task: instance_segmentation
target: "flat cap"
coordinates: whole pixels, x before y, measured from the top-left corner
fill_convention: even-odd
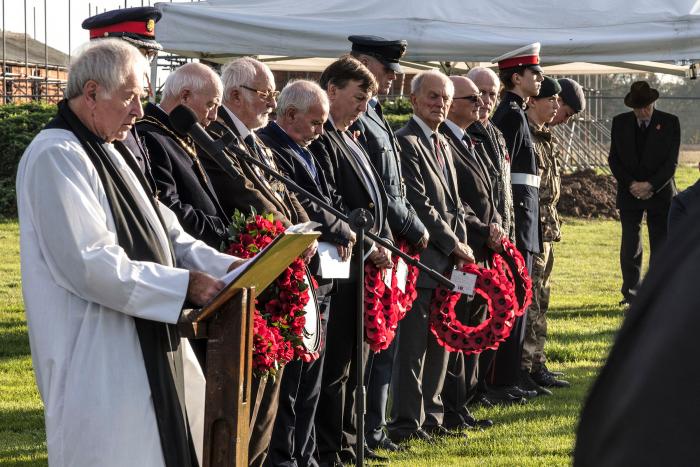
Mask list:
[[[126,8],[109,11],[90,17],[83,21],[82,28],[90,31],[90,39],[113,37],[118,37],[126,40],[137,47],[156,50],[162,50],[162,46],[155,40],[155,23],[159,21],[162,15],[156,7],[135,7],[133,8]]]
[[[537,99],[544,98],[548,98],[556,95],[561,92],[561,87],[557,81],[549,76],[545,76],[542,81],[539,93],[535,98]]]
[[[347,38],[352,44],[352,51],[371,56],[377,59],[386,66],[398,73],[402,73],[399,61],[406,51],[407,43],[405,40],[388,40],[382,37],[376,36],[352,35]]]
[[[535,42],[499,56],[493,59],[491,63],[497,63],[500,70],[522,67],[528,68],[541,73],[542,69],[540,65],[539,57],[541,45],[539,42]]]
[[[576,113],[584,111],[586,106],[586,101],[583,88],[579,83],[572,79],[568,78],[562,78],[557,81],[561,87],[561,91],[559,92],[559,96],[566,105],[567,105]]]

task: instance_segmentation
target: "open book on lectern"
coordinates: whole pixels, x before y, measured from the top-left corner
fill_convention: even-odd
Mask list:
[[[232,298],[243,288],[255,287],[258,293],[270,285],[314,240],[320,236],[320,232],[312,230],[321,224],[313,222],[309,222],[288,227],[285,232],[278,236],[255,256],[221,278],[228,285],[204,307],[197,321],[207,319],[222,305]]]

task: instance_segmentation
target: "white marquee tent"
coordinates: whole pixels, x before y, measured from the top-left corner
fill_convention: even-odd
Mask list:
[[[700,59],[700,0],[580,0],[576,1],[544,0],[517,3],[510,0],[474,0],[466,2],[447,0],[211,0],[191,3],[157,3],[164,16],[158,24],[158,40],[169,51],[185,56],[216,59],[245,54],[262,54],[289,57],[336,57],[348,50],[347,36],[351,34],[372,34],[392,38],[405,38],[410,42],[405,60],[418,62],[435,61],[488,61],[504,52],[534,41],[542,42],[542,62],[548,63],[586,62],[619,64],[634,60],[674,62],[684,60],[695,61]]]

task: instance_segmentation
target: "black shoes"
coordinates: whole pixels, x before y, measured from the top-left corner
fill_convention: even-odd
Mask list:
[[[570,383],[568,381],[556,379],[550,372],[547,372],[543,367],[535,372],[529,375],[534,382],[544,388],[552,387],[557,388],[570,387]]]
[[[396,444],[401,444],[413,440],[421,440],[431,444],[434,440],[433,437],[421,428],[419,428],[415,431],[410,433],[402,434],[394,434],[390,435],[390,441]]]
[[[404,450],[403,448],[391,441],[392,440],[385,436],[381,441],[374,446],[371,447],[371,449],[379,449],[384,450],[390,452],[396,452]]]
[[[507,390],[513,387],[489,387],[487,392],[481,396],[480,402],[485,406],[487,402],[492,405],[501,405],[524,404],[528,402],[526,397],[514,395]]]
[[[364,449],[364,459],[368,460],[372,460],[372,461],[385,463],[389,461],[390,460],[386,457],[382,456],[379,455],[367,446],[365,446]]]
[[[541,367],[541,368],[544,372],[548,373],[555,378],[563,376],[566,374],[563,372],[557,371],[553,371],[549,370],[547,366],[543,363]]]
[[[542,386],[535,381],[531,376],[527,369],[521,369],[520,380],[520,387],[525,390],[534,391],[538,395],[552,395],[553,393],[548,389]]]
[[[489,419],[476,419],[470,415],[465,418],[465,424],[468,428],[475,429],[484,429],[493,426],[493,421]]]
[[[432,437],[458,437],[467,438],[468,436],[467,434],[458,429],[448,429],[441,425],[434,426],[428,427],[424,430]]]

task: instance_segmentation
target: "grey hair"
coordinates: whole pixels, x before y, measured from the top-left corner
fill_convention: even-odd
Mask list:
[[[450,79],[444,74],[437,70],[432,69],[422,71],[415,75],[411,81],[411,93],[415,94],[421,89],[424,79],[428,76],[433,76],[439,78],[446,85],[448,93],[451,99],[454,95],[454,85]]]
[[[485,67],[478,66],[472,68],[467,72],[466,77],[476,82],[481,76],[486,75],[492,79],[495,83],[497,87],[500,87],[500,80],[498,76],[492,69]]]
[[[119,39],[105,39],[88,43],[70,63],[66,89],[64,94],[66,99],[72,99],[82,95],[84,85],[90,80],[94,81],[104,88],[106,94],[109,95],[125,83],[129,75],[133,72],[140,77],[148,71],[148,63],[137,48]]]
[[[163,86],[161,101],[177,100],[181,92],[186,89],[194,93],[200,92],[213,83],[216,87],[220,96],[222,92],[222,85],[221,80],[217,74],[209,66],[196,62],[192,62],[181,66],[173,72],[169,74]]]
[[[326,92],[315,82],[312,81],[299,79],[288,83],[281,92],[277,100],[277,107],[276,111],[277,115],[283,115],[288,108],[296,108],[299,112],[304,113],[313,105],[319,103],[327,112],[329,108],[329,103]]]
[[[274,77],[270,69],[263,63],[251,57],[241,57],[229,63],[223,68],[221,76],[224,88],[224,94],[227,96],[232,89],[241,87],[243,85],[249,85],[255,78],[258,73],[262,71],[268,75],[274,84]]]

